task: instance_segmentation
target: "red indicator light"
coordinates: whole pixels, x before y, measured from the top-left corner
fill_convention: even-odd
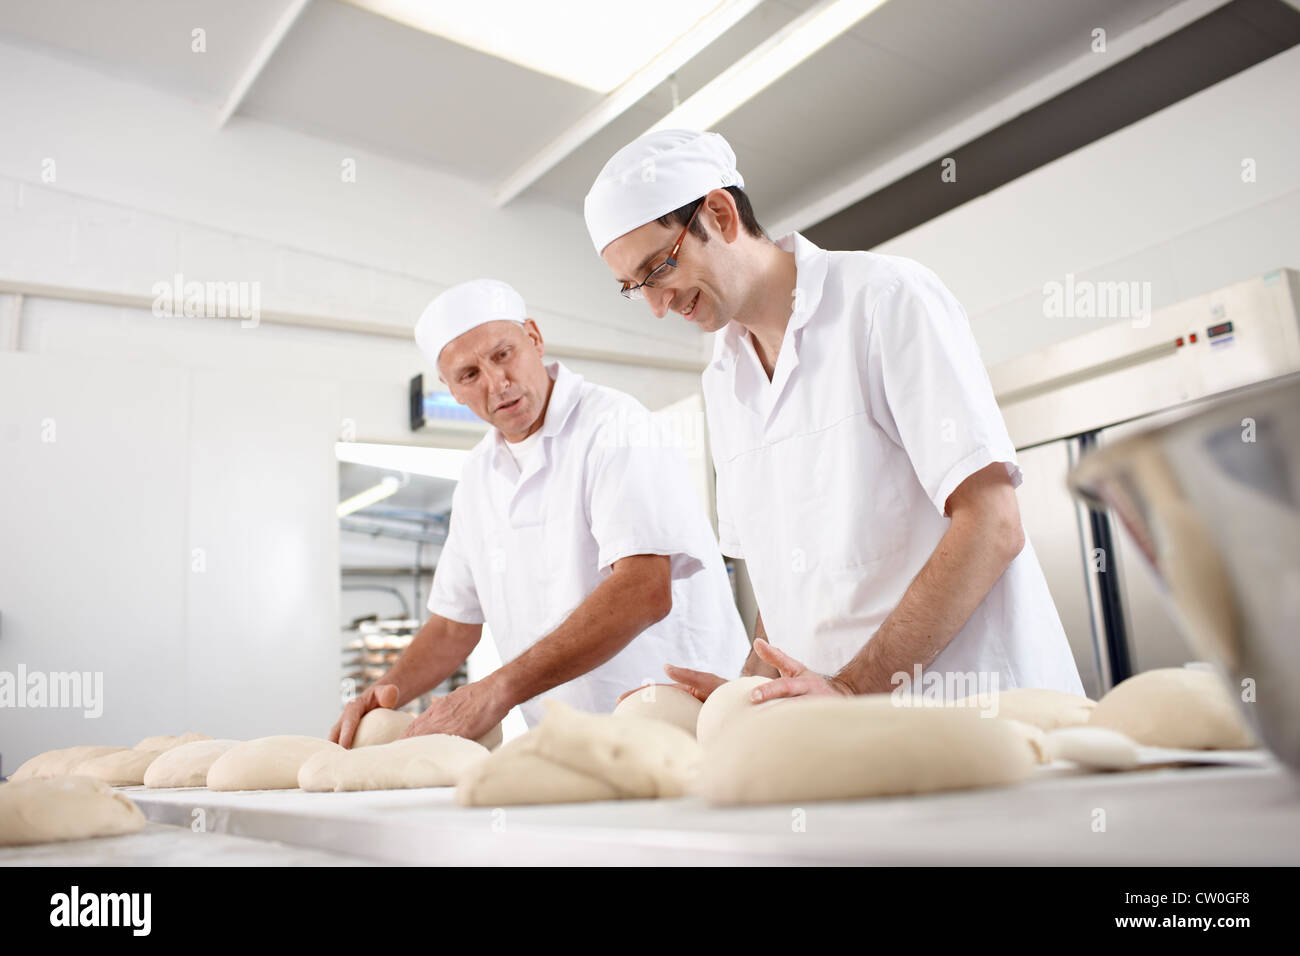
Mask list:
[[[1197,342],[1197,333],[1191,333],[1189,337],[1189,342],[1193,344]]]
[[[1176,347],[1181,347],[1184,345],[1184,341],[1183,337],[1178,337],[1176,340]]]

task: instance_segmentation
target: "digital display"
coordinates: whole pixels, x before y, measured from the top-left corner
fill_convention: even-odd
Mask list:
[[[1206,333],[1207,337],[1211,338],[1230,333],[1234,330],[1231,320],[1208,328]]]

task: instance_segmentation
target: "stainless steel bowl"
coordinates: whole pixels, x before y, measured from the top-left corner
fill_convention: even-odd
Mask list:
[[[1274,383],[1233,392],[1178,419],[1102,447],[1084,457],[1069,476],[1070,490],[1093,506],[1112,508],[1161,583],[1170,611],[1196,655],[1218,664],[1245,716],[1262,741],[1281,759],[1300,772],[1300,376],[1289,376]]]

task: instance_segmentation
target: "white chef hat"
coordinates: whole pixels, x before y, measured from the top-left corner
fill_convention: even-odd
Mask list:
[[[453,286],[436,297],[424,310],[415,327],[415,338],[418,346],[429,361],[436,367],[439,354],[447,344],[464,333],[487,322],[505,320],[523,324],[527,316],[523,298],[507,283],[492,279],[476,279]]]
[[[724,138],[716,133],[669,129],[647,133],[621,149],[607,162],[585,198],[584,213],[589,233],[598,254],[614,240],[638,227],[704,196],[713,189],[745,185],[737,169],[734,152]]]

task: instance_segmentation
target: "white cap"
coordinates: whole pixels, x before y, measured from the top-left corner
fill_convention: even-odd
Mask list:
[[[415,337],[417,344],[428,360],[436,366],[439,354],[448,343],[471,329],[488,322],[504,320],[522,324],[527,317],[523,298],[508,283],[491,279],[478,279],[459,284],[448,289],[435,298],[424,310],[415,327]]]
[[[734,153],[722,135],[688,130],[660,130],[645,134],[621,149],[606,163],[586,197],[584,211],[587,226],[598,255],[615,239],[649,222],[703,197],[712,190],[732,186],[743,187],[744,181],[737,169]]]

